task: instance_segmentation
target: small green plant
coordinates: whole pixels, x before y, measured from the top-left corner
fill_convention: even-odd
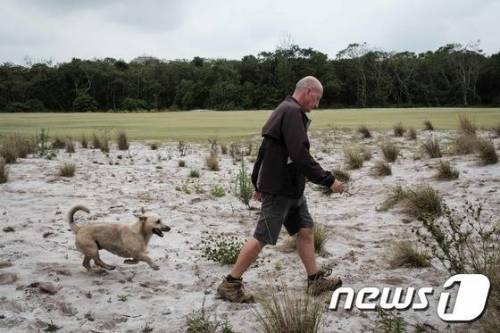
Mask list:
[[[254,192],[253,186],[251,182],[251,176],[247,172],[245,166],[244,159],[242,159],[239,171],[235,178],[233,183],[234,185],[233,192],[243,203],[249,207],[250,201]]]
[[[394,136],[397,137],[402,137],[405,131],[405,129],[402,123],[400,122],[396,124],[393,127]]]
[[[189,177],[194,178],[199,178],[200,176],[200,174],[198,170],[196,169],[191,169],[189,175]]]
[[[438,171],[434,178],[436,178],[440,180],[450,180],[457,179],[459,176],[459,172],[456,168],[452,167],[449,161],[443,161],[441,160],[438,166]]]
[[[478,141],[477,150],[478,148],[478,154],[482,164],[485,165],[495,164],[498,163],[498,156],[495,149],[493,142],[490,140],[482,139]]]
[[[430,158],[440,158],[443,156],[442,155],[438,139],[434,137],[433,138],[429,138],[425,143],[423,143],[422,147],[427,154]]]
[[[84,318],[89,321],[93,322],[95,319],[93,313],[89,311],[90,312],[85,313]]]
[[[238,162],[242,160],[243,153],[242,152],[241,147],[239,143],[233,142],[230,146],[230,155],[232,158],[234,163]]]
[[[178,142],[178,146],[177,147],[181,157],[184,157],[186,154],[188,146],[187,145],[184,141],[182,141],[182,140]]]
[[[346,148],[344,149],[344,153],[346,168],[351,170],[354,169],[358,169],[362,167],[363,165],[364,159],[363,155],[361,151],[358,147],[355,147],[351,148]]]
[[[127,135],[125,131],[121,131],[119,132],[118,132],[116,140],[117,140],[117,145],[119,150],[128,150],[129,148],[129,144]]]
[[[414,127],[409,127],[407,130],[406,134],[408,139],[411,140],[416,140],[417,138],[417,133]]]
[[[58,171],[59,176],[64,177],[73,177],[75,173],[75,169],[76,169],[75,165],[71,163],[64,163],[63,165],[59,167],[59,173]]]
[[[194,185],[195,192],[198,194],[202,194],[206,192],[205,191],[203,187],[198,183]]]
[[[374,332],[387,333],[404,333],[408,332],[407,329],[407,324],[401,316],[396,312],[385,310],[381,308],[377,308],[377,312],[376,331]]]
[[[105,153],[109,153],[110,149],[109,142],[109,137],[107,132],[104,132],[102,135],[100,148],[101,152]]]
[[[121,294],[117,296],[117,299],[122,302],[126,302],[128,298],[128,295],[124,294]]]
[[[144,333],[150,333],[154,331],[154,328],[148,323],[147,322],[143,328],[142,328],[141,332]]]
[[[92,147],[95,149],[101,149],[101,144],[102,146],[101,140],[94,132],[92,135]]]
[[[206,238],[202,238],[201,244],[201,248],[202,256],[203,257],[209,260],[217,262],[224,265],[234,264],[243,245],[243,243],[235,236],[230,236],[222,234],[215,235],[209,234]]]
[[[388,176],[392,174],[391,165],[384,161],[376,161],[373,167],[372,166],[371,174],[375,176],[381,177],[384,176]]]
[[[394,162],[397,160],[399,153],[399,149],[395,144],[390,141],[386,141],[381,144],[381,149],[385,159],[388,162]]]
[[[82,134],[80,138],[80,143],[82,148],[87,149],[88,147],[88,142],[87,138],[85,134]]]
[[[158,150],[159,146],[158,143],[154,142],[153,142],[149,144],[151,150]]]
[[[43,128],[36,132],[35,138],[35,142],[36,148],[39,156],[44,156],[48,150],[49,148],[49,133],[48,129]]]
[[[429,131],[433,131],[434,129],[434,127],[431,121],[429,120],[425,120],[424,123],[424,130]]]
[[[398,242],[393,246],[392,253],[392,257],[390,261],[390,265],[392,268],[405,267],[429,267],[431,258],[429,254],[420,250],[412,245],[409,241],[401,241],[403,242]]]
[[[212,171],[219,171],[219,162],[217,154],[213,151],[212,150],[206,160],[207,167]]]
[[[462,134],[467,135],[476,135],[477,126],[473,122],[468,115],[460,115],[459,118],[459,130]]]
[[[360,133],[362,138],[372,138],[372,135],[370,131],[366,125],[362,125],[357,129],[358,133]]]
[[[51,146],[53,150],[54,149],[64,149],[65,147],[65,141],[60,138],[61,137],[56,136],[52,142]]]
[[[65,145],[65,149],[67,153],[75,153],[75,147],[73,142],[69,137],[66,141]]]
[[[178,162],[178,166],[181,167],[185,167],[186,166],[186,162],[183,160],[179,160]]]
[[[219,185],[215,185],[211,190],[211,194],[215,197],[221,197],[225,196],[225,192],[223,187]]]
[[[7,233],[8,232],[15,232],[15,228],[11,226],[6,226],[8,227],[4,227],[3,230],[3,231]]]
[[[5,183],[8,181],[8,177],[9,173],[6,163],[3,157],[0,156],[0,184]]]
[[[500,123],[498,123],[492,127],[492,130],[496,138],[500,137]]]
[[[55,332],[62,328],[62,326],[59,326],[53,323],[52,319],[50,322],[51,323],[44,323],[47,325],[44,329],[43,331],[46,332]]]

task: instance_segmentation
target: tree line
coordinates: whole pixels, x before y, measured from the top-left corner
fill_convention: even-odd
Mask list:
[[[89,60],[73,59],[69,62],[54,64],[48,62],[20,65],[5,63],[0,66],[0,111],[6,112],[71,111],[176,110],[204,109],[231,110],[273,109],[286,95],[290,95],[297,80],[306,75],[314,75],[320,79],[325,88],[321,107],[371,107],[496,106],[500,105],[500,52],[487,57],[475,44],[449,44],[435,50],[417,54],[412,52],[388,52],[370,48],[365,44],[351,44],[331,59],[326,54],[310,48],[302,48],[293,44],[276,48],[274,51],[245,56],[240,60],[194,58],[190,60],[160,60],[156,58],[143,56],[128,62],[111,58]]]

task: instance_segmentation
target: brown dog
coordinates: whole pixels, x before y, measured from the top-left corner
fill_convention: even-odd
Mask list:
[[[127,258],[124,262],[128,264],[135,264],[141,261],[148,263],[150,267],[155,270],[159,270],[159,266],[155,265],[147,254],[147,246],[150,239],[153,234],[163,237],[163,231],[167,232],[170,231],[170,227],[163,224],[159,216],[153,213],[142,214],[137,222],[129,225],[123,224],[93,224],[80,226],[75,224],[74,219],[74,214],[80,210],[90,213],[86,206],[78,205],[71,208],[67,215],[67,220],[71,228],[76,235],[75,245],[84,255],[83,265],[87,270],[91,270],[90,260],[93,259],[95,264],[105,269],[113,270],[115,266],[109,265],[103,262],[99,257],[99,250],[104,249],[116,255]]]

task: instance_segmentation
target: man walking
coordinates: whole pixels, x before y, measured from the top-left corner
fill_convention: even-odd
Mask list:
[[[309,153],[310,144],[307,133],[310,121],[306,114],[318,106],[323,93],[323,87],[318,79],[308,76],[298,81],[293,95],[288,97],[275,109],[262,129],[263,139],[252,174],[252,182],[256,189],[255,199],[261,201],[261,213],[253,237],[247,241],[241,250],[234,266],[217,289],[218,297],[233,302],[252,302],[254,298],[243,291],[242,275],[256,259],[264,246],[268,244],[275,245],[283,224],[290,235],[297,235],[297,250],[308,276],[307,280],[308,292],[314,295],[340,287],[342,282],[339,277],[327,278],[330,272],[319,271],[314,251],[313,221],[309,213],[304,195],[305,178],[316,184],[328,187],[334,192],[341,193],[343,189],[342,183],[334,179],[331,173],[322,169]]]

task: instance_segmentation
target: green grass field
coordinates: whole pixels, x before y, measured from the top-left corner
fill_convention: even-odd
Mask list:
[[[84,133],[89,134],[106,130],[112,135],[115,130],[125,130],[131,139],[172,140],[204,140],[211,137],[216,137],[221,140],[232,138],[242,137],[258,134],[261,128],[271,111],[191,111],[185,112],[123,113],[0,113],[0,135],[11,133],[33,134],[41,128],[49,129],[49,135],[72,136],[77,137]],[[457,128],[459,114],[468,114],[475,121],[478,126],[488,128],[500,123],[500,108],[423,108],[401,109],[356,109],[314,110],[308,115],[313,119],[311,130],[334,127],[339,128],[356,128],[360,125],[364,124],[372,129],[388,129],[400,121],[406,126],[412,126],[418,129],[423,127],[422,122],[427,119],[431,120],[436,129],[452,129]]]

